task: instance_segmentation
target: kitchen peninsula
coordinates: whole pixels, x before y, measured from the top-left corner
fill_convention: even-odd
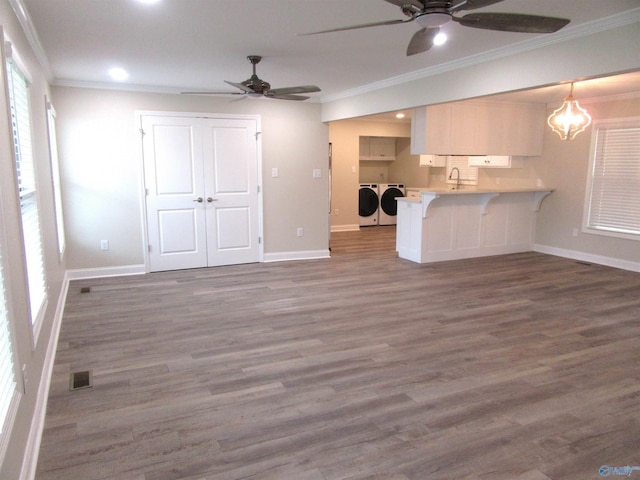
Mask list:
[[[427,263],[448,260],[531,251],[534,243],[536,215],[545,197],[551,193],[553,189],[539,188],[489,189],[464,186],[450,188],[421,189],[419,197],[398,197],[396,245],[399,257],[419,263]]]

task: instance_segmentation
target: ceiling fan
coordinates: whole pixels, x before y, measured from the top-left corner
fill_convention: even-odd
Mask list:
[[[261,61],[262,57],[255,55],[251,55],[247,57],[253,68],[253,73],[250,78],[240,83],[231,82],[225,80],[226,83],[238,88],[242,92],[212,92],[208,91],[198,92],[182,92],[183,94],[206,95],[240,95],[252,97],[263,97],[285,100],[293,100],[300,101],[308,99],[308,96],[298,95],[304,93],[320,92],[320,88],[314,85],[309,85],[272,89],[269,83],[259,78],[256,73],[256,65]]]
[[[510,32],[531,33],[552,33],[558,31],[569,23],[569,19],[525,14],[480,12],[468,14],[461,17],[453,16],[458,12],[477,9],[501,2],[501,0],[384,0],[399,7],[408,19],[398,19],[343,27],[304,34],[310,35],[371,27],[406,23],[414,21],[422,28],[414,34],[407,48],[407,56],[412,55],[429,50],[434,44],[434,39],[438,33],[441,26],[451,21],[458,23],[463,26],[475,28]]]

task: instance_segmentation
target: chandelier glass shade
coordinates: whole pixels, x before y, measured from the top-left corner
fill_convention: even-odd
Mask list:
[[[565,98],[562,106],[554,111],[548,118],[547,122],[554,132],[558,134],[562,140],[573,140],[577,134],[585,130],[591,123],[591,116],[573,98],[573,83],[571,83],[571,87],[569,95]]]

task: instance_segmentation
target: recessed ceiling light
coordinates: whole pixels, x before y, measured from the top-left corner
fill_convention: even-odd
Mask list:
[[[158,3],[161,1],[159,0],[136,0],[140,3],[147,4],[151,4]]]
[[[128,74],[125,70],[119,67],[115,67],[110,69],[108,73],[113,80],[118,81],[123,81],[127,79],[129,75]]]
[[[398,119],[400,119],[405,118],[405,114],[403,113],[398,113],[394,116]]]
[[[433,41],[434,45],[439,46],[444,44],[447,40],[447,35],[444,33],[440,32],[434,37]]]

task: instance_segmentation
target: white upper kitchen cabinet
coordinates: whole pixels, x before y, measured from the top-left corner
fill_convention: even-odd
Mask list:
[[[419,155],[419,167],[445,167],[446,165],[447,157],[442,155]]]
[[[490,168],[519,168],[523,167],[523,163],[522,158],[514,158],[513,156],[501,155],[488,155],[484,156],[468,156],[468,165],[473,167]]]
[[[542,143],[546,118],[546,106],[542,104],[528,104],[500,102],[477,101],[476,100],[414,108],[412,115],[411,154],[464,155],[490,155],[539,156],[542,152]]]
[[[360,160],[388,161],[392,161],[396,159],[396,141],[395,137],[375,137],[359,136],[360,150],[359,154]]]

